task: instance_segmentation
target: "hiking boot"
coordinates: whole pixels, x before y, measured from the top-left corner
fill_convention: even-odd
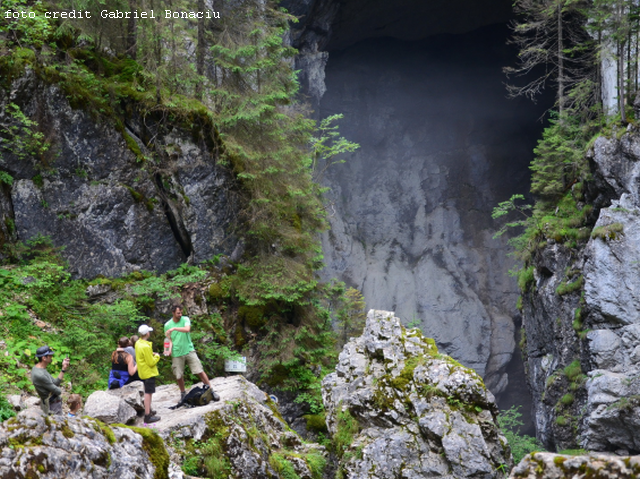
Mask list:
[[[154,414],[144,415],[144,422],[147,423],[151,423],[158,422],[161,418],[161,417],[153,415]]]
[[[185,397],[187,393],[185,392],[187,391],[182,391],[181,394],[181,399],[182,401]]]

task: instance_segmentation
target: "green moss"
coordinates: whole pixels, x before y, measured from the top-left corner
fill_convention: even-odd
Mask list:
[[[71,429],[68,424],[66,420],[62,425],[61,429],[63,436],[69,439],[75,436],[75,434]]]
[[[162,439],[153,429],[142,427],[125,426],[141,435],[143,439],[143,448],[148,455],[155,468],[154,479],[168,479],[168,468],[170,461],[169,455]]]
[[[584,282],[583,276],[581,274],[575,281],[568,283],[562,281],[556,289],[556,294],[560,295],[560,296],[564,295],[580,290]]]
[[[245,322],[246,325],[252,329],[259,329],[266,324],[265,311],[264,306],[241,306],[238,310],[238,317]]]
[[[571,393],[567,393],[560,399],[560,403],[565,406],[569,406],[569,405],[573,404],[573,403],[575,399],[573,394]]]
[[[210,285],[208,290],[209,298],[212,302],[217,302],[224,298],[226,295],[223,289],[220,284],[221,283],[215,282]]]
[[[111,446],[116,443],[115,435],[113,431],[110,426],[94,418],[94,429],[103,434]]]
[[[594,228],[591,234],[591,238],[599,238],[605,240],[614,240],[619,239],[620,236],[623,235],[623,225],[617,222],[607,225],[601,226]]]
[[[324,412],[320,414],[313,414],[305,415],[307,429],[316,433],[320,432],[325,433],[327,432],[326,419],[326,415]]]
[[[580,361],[576,359],[571,363],[565,367],[563,371],[566,377],[571,381],[578,379],[582,374],[582,370],[581,366]]]
[[[558,426],[563,427],[567,426],[570,422],[570,421],[567,417],[563,416],[558,416],[555,421],[555,422]]]
[[[415,369],[417,365],[424,362],[424,358],[415,356],[409,358],[405,361],[405,365],[403,369],[399,375],[390,381],[390,385],[396,389],[403,391],[407,388],[408,384],[413,380],[413,374]]]
[[[567,458],[560,456],[556,456],[554,459],[554,464],[557,466],[561,467],[563,464],[567,459]]]

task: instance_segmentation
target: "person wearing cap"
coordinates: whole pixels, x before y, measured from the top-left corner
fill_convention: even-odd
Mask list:
[[[172,371],[177,381],[181,394],[181,400],[186,395],[184,379],[184,374],[185,366],[188,365],[192,373],[198,376],[203,383],[210,388],[210,382],[208,377],[204,370],[197,354],[190,336],[191,326],[190,317],[182,315],[182,305],[179,303],[175,303],[171,306],[172,318],[165,323],[164,328],[165,336],[172,341]]]
[[[36,356],[37,362],[31,372],[31,380],[41,400],[41,408],[45,414],[53,413],[58,414],[62,414],[62,407],[61,392],[60,386],[64,378],[64,375],[70,363],[69,358],[65,358],[62,363],[62,370],[55,380],[47,370],[47,368],[52,361],[54,352],[48,345],[44,345],[36,350]]]
[[[151,423],[159,421],[161,418],[155,415],[155,411],[151,410],[152,396],[155,392],[155,379],[159,374],[158,370],[156,365],[160,359],[160,354],[152,352],[152,343],[148,340],[153,329],[144,323],[138,330],[140,337],[135,345],[136,359],[138,370],[138,374],[144,385],[144,400],[145,414],[144,419],[145,423]]]

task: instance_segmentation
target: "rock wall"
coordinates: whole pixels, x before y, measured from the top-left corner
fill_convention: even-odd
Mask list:
[[[504,46],[507,28],[488,28],[465,35],[436,37],[419,42],[376,39],[365,41],[340,52],[332,52],[327,68],[327,90],[320,105],[322,116],[341,112],[346,116],[340,124],[341,134],[361,144],[361,149],[345,158],[347,163],[333,166],[326,172],[331,229],[323,238],[326,263],[325,278],[336,277],[362,290],[369,307],[395,311],[405,324],[418,322],[425,333],[434,338],[440,348],[483,376],[489,388],[496,394],[506,390],[509,380],[506,370],[512,358],[515,344],[517,286],[507,273],[512,264],[504,241],[491,238],[497,227],[491,220],[491,208],[515,193],[528,190],[528,165],[539,126],[531,122],[537,107],[523,101],[511,102],[505,98],[501,66],[509,62],[510,50]]]
[[[37,119],[40,129],[52,147],[40,158],[4,153],[0,157],[0,168],[14,177],[12,185],[1,184],[0,193],[0,215],[4,238],[26,241],[39,235],[50,236],[55,246],[65,246],[63,253],[75,277],[118,276],[141,269],[163,272],[174,268],[187,261],[202,262],[219,253],[231,253],[237,244],[229,231],[238,208],[235,183],[228,171],[219,165],[210,131],[193,132],[165,120],[161,114],[141,114],[133,104],[124,124],[116,128],[115,119],[97,118],[85,111],[72,108],[63,91],[40,80],[33,71],[27,70],[24,76],[14,81],[9,91],[0,91],[0,112],[10,103],[17,104],[28,117]]]
[[[341,457],[339,468],[343,475],[352,479],[366,479],[372,477],[384,479],[434,477],[451,478],[503,478],[512,459],[507,444],[495,424],[497,409],[493,397],[477,374],[448,357],[440,354],[432,339],[427,339],[416,329],[406,330],[392,312],[370,310],[362,337],[349,340],[341,353],[336,371],[323,379],[323,396],[327,417],[327,426],[332,435],[353,435],[338,453]]]
[[[638,418],[640,413],[640,351],[638,347],[640,336],[640,200],[640,131],[630,126],[619,138],[598,138],[590,154],[594,177],[585,199],[594,206],[598,216],[591,238],[581,250],[571,249],[551,241],[535,258],[535,285],[525,297],[523,312],[523,323],[526,334],[525,349],[530,384],[534,394],[535,418],[540,437],[547,447],[563,449],[578,446],[597,451],[615,451],[621,454],[640,453],[640,438]],[[563,295],[563,288],[571,284],[581,286],[574,291]]]

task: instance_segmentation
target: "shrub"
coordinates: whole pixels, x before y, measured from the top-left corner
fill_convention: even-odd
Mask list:
[[[519,410],[521,406],[512,406],[510,409],[501,411],[497,419],[498,425],[507,439],[515,462],[516,464],[520,462],[524,456],[532,452],[544,450],[543,446],[536,438],[526,435],[520,435],[520,429],[524,424],[521,419],[521,414]]]

